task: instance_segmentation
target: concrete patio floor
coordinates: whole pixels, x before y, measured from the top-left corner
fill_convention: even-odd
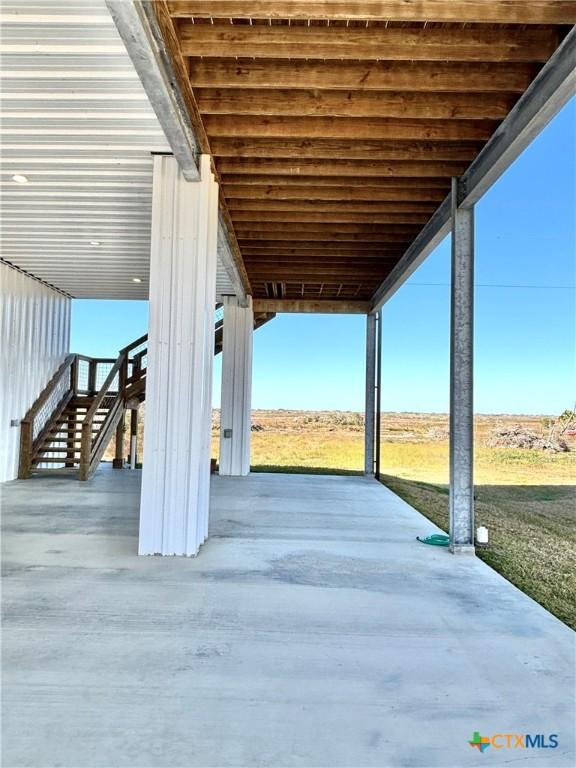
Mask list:
[[[197,559],[136,557],[140,473],[102,468],[88,484],[61,478],[40,478],[3,485],[3,766],[65,767],[288,766],[335,768],[339,766],[501,766],[523,761],[532,766],[573,766],[574,635],[564,625],[474,557],[452,557],[446,550],[417,543],[414,536],[436,531],[434,526],[379,483],[360,477],[256,475],[241,479],[213,478],[211,536]],[[490,749],[483,755],[467,744],[473,733],[558,734],[558,749]]]

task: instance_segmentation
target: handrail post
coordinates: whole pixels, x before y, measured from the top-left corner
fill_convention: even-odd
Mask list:
[[[124,465],[124,438],[125,416],[124,402],[126,385],[128,374],[128,365],[129,363],[128,352],[122,353],[122,361],[118,373],[118,397],[121,401],[122,416],[116,429],[115,446],[115,456],[113,460],[113,469],[122,469]]]
[[[21,434],[20,435],[20,451],[18,479],[28,479],[31,475],[32,461],[33,425],[33,421],[23,419],[20,423]]]
[[[96,394],[96,387],[97,365],[97,360],[91,359],[89,363],[88,383],[87,386],[89,396]]]
[[[130,428],[130,447],[129,462],[131,470],[136,468],[138,450],[137,449],[138,423],[138,407],[131,409]]]
[[[124,439],[125,417],[125,412],[122,407],[122,416],[116,429],[115,438],[115,456],[113,460],[113,469],[122,469],[124,465]]]
[[[20,449],[18,475],[18,479],[25,479],[31,476],[33,467],[34,437],[35,422],[37,415],[57,386],[62,382],[64,375],[68,376],[70,382],[72,374],[68,370],[72,365],[76,356],[68,355],[37,398],[20,423]],[[42,425],[36,440],[42,437],[46,426]],[[52,413],[48,420],[52,417]]]
[[[75,355],[70,367],[70,390],[76,395],[78,391],[78,357],[79,356]]]
[[[75,437],[74,428],[76,424],[76,418],[74,413],[71,413],[67,420],[67,425],[68,431],[66,447],[66,461],[65,466],[68,468],[74,468],[74,447]],[[78,377],[78,357],[75,355],[70,367],[70,382],[69,387],[74,397],[77,395]]]
[[[82,425],[81,438],[80,464],[79,471],[79,480],[88,480],[90,465],[92,441],[92,417],[86,417]]]
[[[118,383],[118,391],[120,396],[124,398],[124,392],[126,387],[126,383],[128,376],[128,353],[124,353],[118,376],[119,376]]]

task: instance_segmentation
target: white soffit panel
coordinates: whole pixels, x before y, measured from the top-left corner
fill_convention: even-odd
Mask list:
[[[2,0],[1,7],[0,144],[2,159],[0,171],[0,257],[76,298],[148,299],[153,152],[169,152],[170,148],[103,0]],[[218,293],[234,293],[229,277],[218,260]],[[18,183],[11,178],[17,174],[24,175],[29,183]]]

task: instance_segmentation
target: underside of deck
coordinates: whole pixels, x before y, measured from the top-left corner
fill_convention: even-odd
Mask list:
[[[414,537],[436,530],[432,524],[380,484],[363,477],[255,475],[240,479],[215,477],[212,484],[211,535],[197,558],[137,557],[139,473],[102,468],[88,484],[57,478],[35,478],[2,486],[4,590],[3,764],[7,766],[421,766],[467,766],[484,759],[468,743],[474,733],[558,733],[558,749],[501,750],[488,756],[492,766],[529,756],[540,766],[572,765],[573,633],[475,557],[452,557],[445,550],[420,544]]]

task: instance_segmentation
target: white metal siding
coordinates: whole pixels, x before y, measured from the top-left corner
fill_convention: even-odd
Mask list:
[[[174,158],[158,157],[155,161],[155,186],[153,208],[150,323],[146,385],[146,421],[140,516],[139,554],[195,555],[208,533],[212,375],[212,363],[214,355],[214,312],[218,189],[210,171],[208,157],[202,156],[202,181],[186,182]]]
[[[3,0],[1,17],[0,137],[3,161],[0,171],[0,230],[3,258],[77,298],[148,299],[149,282],[152,181],[152,152],[170,152],[170,148],[106,6],[104,0]],[[236,292],[224,266],[218,263],[218,294]],[[13,182],[13,174],[23,174],[30,180],[26,185]]]
[[[71,300],[22,273],[0,262],[0,481],[12,480],[17,476],[20,428],[10,426],[10,420],[22,418],[60,365],[69,350]]]

